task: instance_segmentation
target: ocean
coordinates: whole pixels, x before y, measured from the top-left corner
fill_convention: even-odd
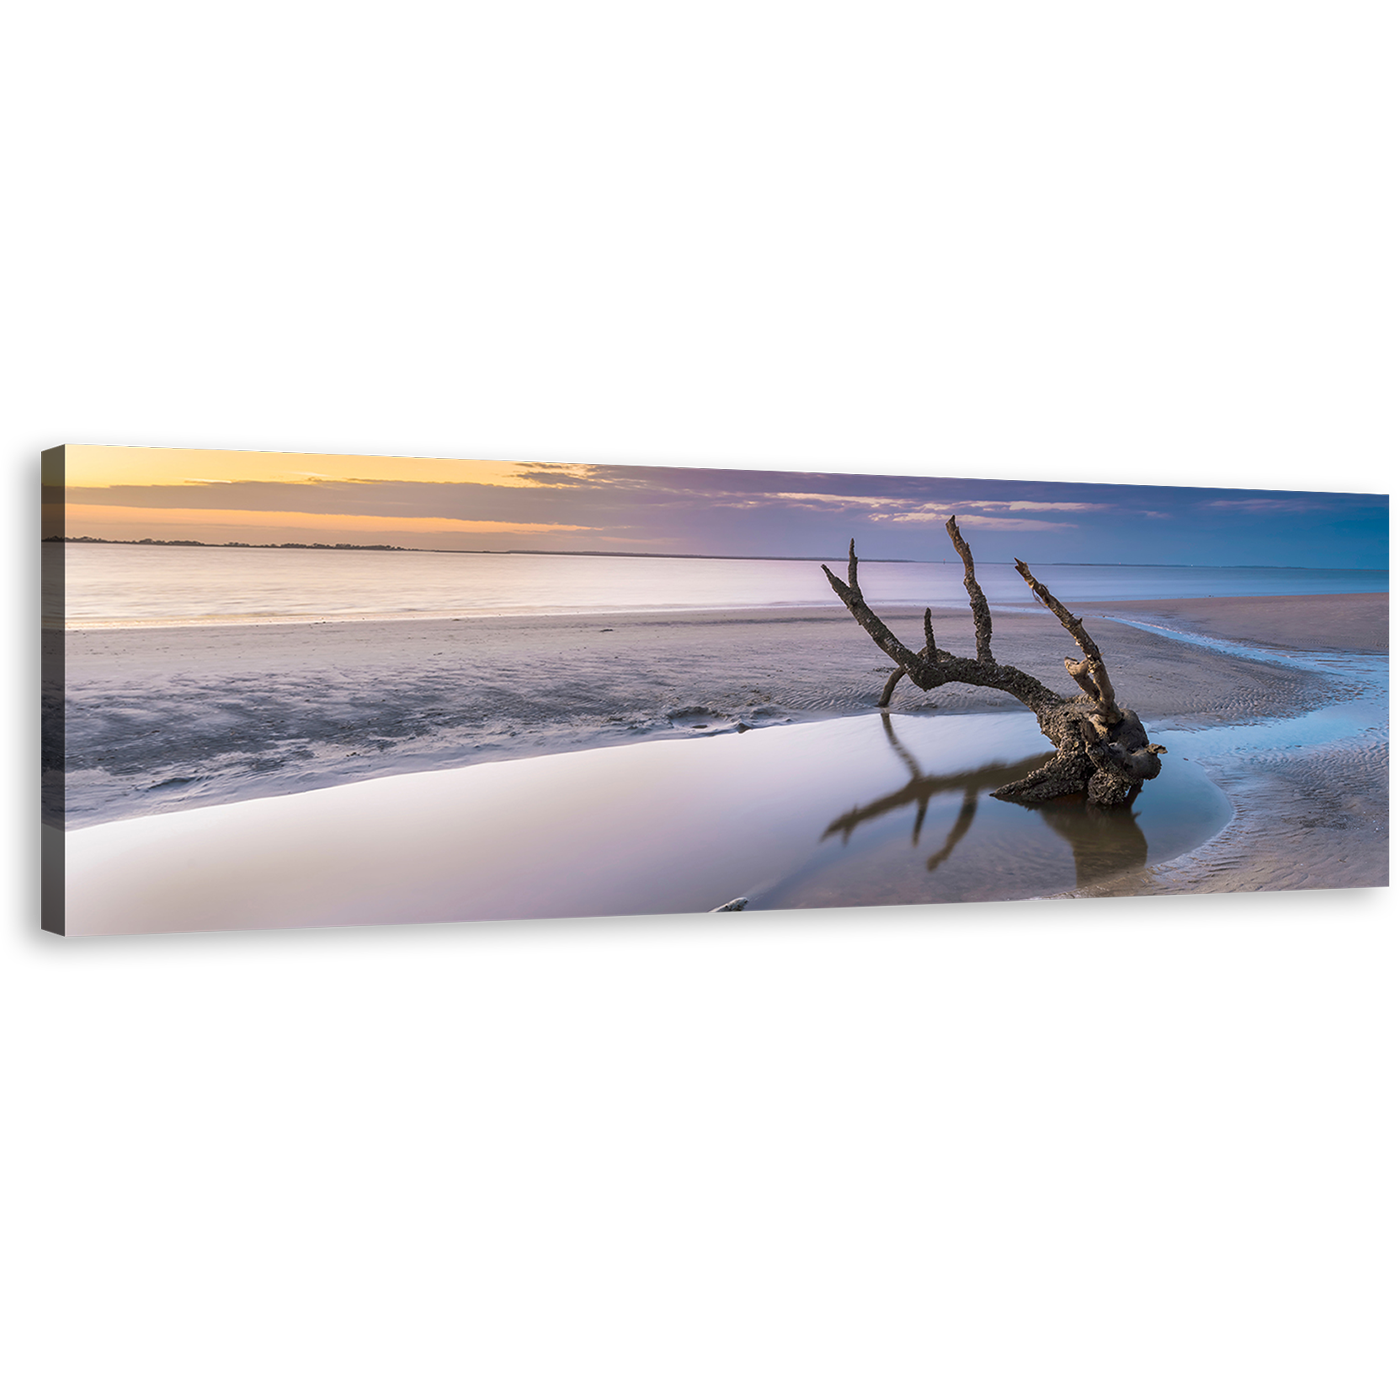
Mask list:
[[[45,543],[45,621],[76,627],[116,627],[293,621],[311,618],[370,619],[582,614],[839,606],[816,561],[351,551]],[[1167,598],[1388,592],[1388,570],[1132,565],[1035,564],[1036,576],[1066,603]],[[860,576],[868,600],[874,605],[961,606],[966,603],[960,563],[863,563]],[[978,563],[978,579],[994,606],[1033,605],[1027,586],[1009,563]],[[845,559],[832,559],[831,568],[844,578]]]

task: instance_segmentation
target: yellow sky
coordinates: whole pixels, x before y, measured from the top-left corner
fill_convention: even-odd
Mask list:
[[[44,535],[91,536],[118,540],[187,538],[213,544],[241,541],[255,544],[293,542],[392,544],[413,548],[500,548],[549,546],[577,549],[584,526],[516,521],[467,520],[434,516],[415,517],[225,508],[138,506],[71,499],[59,505],[56,491],[133,487],[176,487],[209,483],[249,482],[275,484],[350,481],[442,483],[499,486],[529,490],[537,485],[521,476],[533,464],[505,461],[220,450],[66,445],[58,472],[57,454],[45,455],[45,484],[53,494],[46,499]]]
[[[194,481],[303,481],[310,478],[451,482],[503,485],[529,485],[518,480],[521,463],[464,459],[385,457],[361,455],[73,445],[65,447],[63,480],[46,483],[71,487],[98,487],[118,485],[171,485]]]

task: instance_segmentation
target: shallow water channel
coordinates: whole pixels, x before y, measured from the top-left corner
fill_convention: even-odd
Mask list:
[[[988,792],[1038,766],[1050,752],[1029,713],[963,716],[872,715],[389,777],[308,792],[115,822],[69,833],[66,841],[70,933],[276,928],[705,911],[744,897],[750,910],[1018,899],[1050,894],[1179,856],[1221,830],[1232,810],[1222,793],[1186,756],[1171,755],[1131,808],[1103,812],[1072,799],[1034,809],[994,800]]]

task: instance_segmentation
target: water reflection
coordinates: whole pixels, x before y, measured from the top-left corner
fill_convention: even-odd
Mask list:
[[[1132,870],[1145,868],[1148,857],[1148,841],[1138,824],[1138,816],[1131,804],[1107,808],[1090,804],[1081,796],[1070,796],[1036,809],[1049,827],[1070,844],[1074,857],[1077,887],[1083,887]]]
[[[925,869],[930,873],[946,862],[974,824],[981,794],[1028,775],[1052,756],[1049,751],[1010,765],[997,763],[950,774],[929,775],[898,737],[890,714],[882,715],[885,738],[910,773],[909,783],[877,800],[858,806],[831,822],[821,836],[823,841],[839,833],[845,846],[857,828],[909,805],[915,808],[911,845],[919,846],[931,799],[941,794],[961,790],[964,799],[943,843],[926,858]],[[1085,886],[1146,865],[1149,845],[1131,805],[1110,808],[1093,807],[1081,796],[1070,796],[1033,809],[1053,832],[1069,844],[1074,858],[1077,886]]]
[[[1163,767],[1163,781],[1130,804],[1102,809],[1076,794],[1034,806],[982,800],[984,794],[1034,771],[1051,755],[1046,747],[1012,763],[979,751],[1006,741],[1008,720],[1024,720],[1015,727],[1041,738],[1032,717],[898,718],[885,713],[880,721],[883,740],[907,773],[907,781],[857,805],[827,823],[814,854],[798,869],[749,897],[749,909],[811,909],[858,904],[941,903],[1026,897],[1092,883],[1177,856],[1219,831],[1232,813],[1222,793],[1197,770],[1179,763]],[[909,859],[923,842],[925,826],[937,827],[933,845]],[[974,760],[951,770],[952,755]]]
[[[1229,805],[1196,764],[1176,753],[1132,811],[1090,809],[1079,799],[1036,809],[982,797],[1044,761],[1044,740],[1029,713],[898,718],[866,716],[679,741],[649,743],[388,777],[330,788],[101,824],[68,834],[65,870],[69,932],[89,933],[594,916],[709,910],[742,896],[750,910],[951,903],[1044,897],[1112,874],[1172,859],[1216,833],[1229,817]]]
[[[928,775],[911,752],[898,738],[890,714],[884,713],[881,718],[886,740],[910,772],[910,781],[900,788],[874,801],[857,807],[831,822],[822,835],[822,841],[840,832],[844,845],[858,827],[911,804],[916,808],[911,844],[918,847],[931,799],[942,793],[960,790],[964,793],[962,806],[947,839],[939,850],[929,857],[926,868],[931,871],[944,862],[971,828],[977,809],[979,795],[1027,775],[1046,761],[1048,752],[1012,765],[988,764],[972,770],[940,775]]]

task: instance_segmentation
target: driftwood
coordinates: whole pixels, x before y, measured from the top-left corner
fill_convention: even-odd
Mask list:
[[[1041,731],[1057,748],[1054,757],[1037,771],[992,791],[993,797],[1032,805],[1083,792],[1090,803],[1109,807],[1132,802],[1145,782],[1160,774],[1162,746],[1151,743],[1135,712],[1119,706],[1101,652],[1082,625],[1032,574],[1027,564],[1017,559],[1015,566],[1034,594],[1064,626],[1079,647],[1083,659],[1065,658],[1065,668],[1082,693],[1063,697],[1026,672],[997,662],[992,654],[992,614],[975,574],[973,556],[951,516],[945,527],[964,565],[964,580],[975,627],[977,658],[959,657],[937,647],[929,608],[924,611],[924,645],[916,652],[901,642],[865,601],[859,583],[854,539],[850,543],[847,579],[844,583],[822,566],[833,589],[855,619],[896,666],[879,700],[882,708],[888,705],[899,680],[905,677],[925,692],[953,682],[1003,691],[1025,704],[1036,716]]]

